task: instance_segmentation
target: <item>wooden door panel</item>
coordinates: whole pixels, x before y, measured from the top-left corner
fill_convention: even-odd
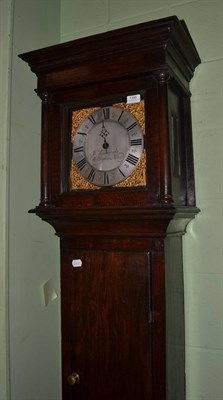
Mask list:
[[[151,340],[149,320],[150,310],[150,274],[149,257],[147,253],[106,252],[62,251],[62,313],[63,335],[63,374],[64,378],[63,387],[64,399],[93,400],[134,400],[138,398],[142,400],[151,400]],[[80,375],[80,381],[72,387],[67,384],[66,377],[74,371]],[[81,267],[72,267],[72,258],[79,259],[83,262]]]

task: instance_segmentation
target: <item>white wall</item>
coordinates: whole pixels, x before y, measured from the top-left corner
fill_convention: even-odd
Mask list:
[[[34,215],[28,214],[28,210],[35,207],[39,203],[40,191],[40,175],[41,103],[34,91],[37,84],[36,77],[22,60],[18,58],[18,54],[39,48],[59,42],[60,26],[60,0],[14,0],[14,8],[12,34],[11,112],[10,129],[10,164],[9,197],[9,295],[10,349],[10,378],[11,400],[57,400],[61,399],[60,376],[60,297],[46,307],[44,306],[42,284],[52,277],[59,296],[59,244],[53,230]]]
[[[187,400],[223,400],[223,381],[222,377],[223,365],[223,235],[223,160],[222,156],[223,144],[223,16],[223,0],[79,0],[61,0],[61,42],[124,26],[172,15],[177,15],[179,19],[184,19],[188,27],[202,60],[202,64],[197,69],[191,85],[196,185],[197,205],[201,210],[199,215],[190,225],[184,238],[186,322],[186,346]]]

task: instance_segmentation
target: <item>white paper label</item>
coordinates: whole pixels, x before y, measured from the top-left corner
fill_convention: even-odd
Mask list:
[[[141,101],[141,96],[140,94],[137,94],[133,95],[127,96],[127,103],[129,104],[136,103]]]
[[[75,267],[81,267],[82,265],[82,260],[80,259],[76,259],[72,260],[72,266]]]

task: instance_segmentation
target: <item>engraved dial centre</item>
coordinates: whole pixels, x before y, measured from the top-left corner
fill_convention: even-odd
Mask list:
[[[130,146],[130,141],[126,129],[117,122],[108,120],[102,123],[99,123],[93,126],[91,130],[86,139],[85,150],[86,156],[91,166],[100,171],[109,171],[114,169],[121,165],[128,151]]]

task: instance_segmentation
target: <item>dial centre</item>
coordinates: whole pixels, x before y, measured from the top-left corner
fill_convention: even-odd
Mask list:
[[[108,149],[109,147],[109,143],[108,142],[104,142],[102,147],[104,148],[102,149]]]

